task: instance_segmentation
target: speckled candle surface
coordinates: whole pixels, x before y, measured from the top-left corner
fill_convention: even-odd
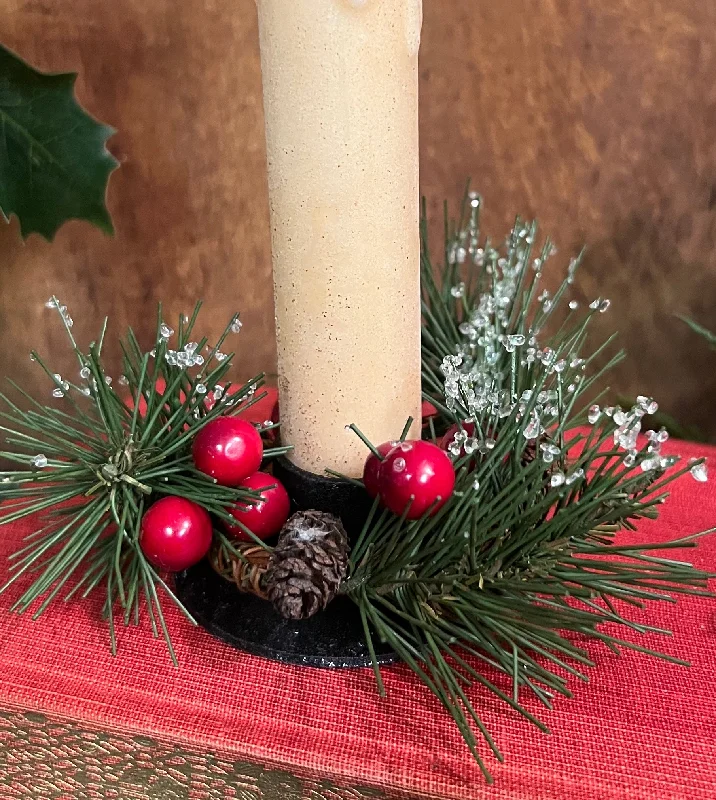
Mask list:
[[[291,458],[301,468],[318,473],[328,468],[353,476],[361,475],[367,449],[345,425],[356,423],[375,444],[399,436],[408,416],[420,420],[420,360],[418,130],[418,55],[422,17],[422,0],[258,0],[266,127],[278,352],[279,385],[283,441],[295,446]]]

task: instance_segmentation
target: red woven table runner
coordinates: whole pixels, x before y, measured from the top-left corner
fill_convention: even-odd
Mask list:
[[[82,794],[72,787],[72,767],[60,738],[54,745],[51,731],[41,749],[30,733],[14,743],[6,736],[0,771],[0,797],[77,797],[258,798],[272,796],[268,790],[241,790],[227,777],[212,782],[210,764],[254,764],[328,785],[372,787],[387,796],[548,800],[566,798],[716,798],[716,601],[684,598],[676,605],[654,603],[636,617],[673,630],[674,638],[648,637],[643,643],[692,661],[690,670],[629,652],[619,659],[600,647],[592,650],[599,666],[590,672],[591,684],[573,681],[574,700],[558,699],[554,711],[531,706],[549,725],[553,734],[547,737],[490,696],[476,692],[477,705],[506,757],[503,766],[489,759],[496,785],[487,788],[451,720],[405,667],[384,669],[388,699],[379,699],[370,670],[328,671],[284,666],[237,652],[191,626],[173,608],[167,612],[181,669],[174,669],[161,641],[152,639],[149,626],[119,630],[119,656],[113,659],[98,605],[77,600],[54,606],[37,622],[8,613],[12,595],[0,598],[0,708],[6,721],[15,712],[27,720],[70,721],[86,732],[111,732],[131,739],[147,776],[148,794],[97,788]],[[636,538],[664,541],[716,525],[716,481],[700,485],[687,476],[677,482],[658,522],[643,524]],[[184,755],[184,766],[152,779],[152,745],[213,757],[195,766],[206,773],[200,782],[192,774],[192,757]],[[31,520],[0,530],[0,578],[7,573],[5,558],[34,527]],[[705,537],[697,550],[677,551],[672,555],[713,571],[716,566],[716,537]],[[44,770],[61,774],[65,762],[66,795],[38,785]],[[716,463],[716,449],[677,443],[669,450],[687,456],[706,454]],[[275,796],[301,797],[300,782],[275,791]],[[335,796],[365,797],[373,792],[353,790],[344,795]]]

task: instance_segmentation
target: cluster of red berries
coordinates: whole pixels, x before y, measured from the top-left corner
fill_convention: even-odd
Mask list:
[[[237,417],[221,416],[211,421],[202,428],[193,440],[192,455],[196,469],[212,478],[220,485],[246,489],[260,493],[261,501],[250,504],[237,504],[227,510],[236,520],[236,525],[225,524],[226,532],[238,541],[251,541],[246,529],[262,540],[277,534],[288,518],[290,510],[289,498],[284,486],[269,474],[259,471],[263,458],[263,441],[257,429],[249,422]],[[140,545],[145,556],[156,568],[172,571],[181,571],[200,561],[210,549],[213,533],[212,521],[207,511],[198,504],[181,497],[168,496],[154,503],[143,517],[141,528]]]
[[[263,459],[263,441],[255,426],[239,417],[221,416],[206,424],[194,438],[192,452],[194,467],[223,486],[247,489],[260,494],[260,501],[249,504],[238,503],[227,509],[237,524],[224,524],[225,531],[237,541],[252,541],[246,530],[263,540],[269,539],[281,530],[290,513],[290,502],[285,487],[273,476],[259,470]],[[380,498],[385,507],[412,520],[437,511],[451,497],[455,483],[453,463],[443,449],[426,440],[384,442],[365,462],[364,485],[371,496]],[[210,549],[213,536],[212,521],[207,511],[196,503],[181,497],[167,496],[154,503],[142,518],[140,545],[147,559],[160,570],[181,571],[199,562]],[[278,416],[276,407],[271,418]]]
[[[377,448],[377,454],[371,454],[365,463],[363,479],[367,491],[373,497],[379,497],[383,505],[399,516],[403,514],[410,520],[418,519],[428,512],[434,514],[445,504],[452,494],[455,484],[455,474],[452,462],[444,450],[431,442],[420,440],[386,442]]]

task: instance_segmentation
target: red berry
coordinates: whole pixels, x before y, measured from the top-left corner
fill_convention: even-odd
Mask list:
[[[254,426],[245,420],[235,417],[221,416],[208,423],[199,431],[194,439],[192,451],[195,466],[200,471],[216,479],[219,484],[226,486],[238,486],[241,482],[259,469],[263,456],[263,443],[260,435]]]
[[[423,422],[426,422],[429,418],[437,415],[437,410],[435,406],[427,400],[422,400],[422,416]]]
[[[422,517],[430,508],[434,514],[451,496],[455,483],[455,474],[451,460],[444,451],[434,444],[424,441],[406,441],[393,448],[381,465],[379,476],[380,493],[383,504],[397,515],[403,514],[410,502],[407,519],[416,519]]]
[[[287,491],[281,483],[271,475],[261,472],[257,472],[240,483],[239,487],[261,492],[262,501],[252,505],[244,504],[238,504],[228,509],[229,513],[259,538],[265,540],[279,533],[288,518],[290,511],[290,501]],[[227,523],[225,528],[234,538],[240,541],[253,541],[239,526],[234,526]]]
[[[391,441],[382,444],[376,448],[383,458],[379,459],[375,454],[370,453],[365,463],[363,475],[363,482],[366,490],[371,497],[375,498],[379,493],[379,473],[383,460],[399,442]]]
[[[155,390],[158,395],[163,396],[166,389],[166,383],[163,378],[159,378],[155,383]],[[146,416],[147,408],[147,402],[143,394],[141,394],[139,400],[139,416],[142,418]],[[134,396],[129,396],[126,400],[126,405],[132,410],[134,410]],[[185,394],[180,391],[180,399],[183,403],[185,399]],[[149,386],[145,384],[145,390],[149,390]]]
[[[270,417],[272,424],[278,424],[280,420],[280,414],[279,401],[277,398],[273,405],[272,410]]]
[[[440,443],[441,448],[446,451],[455,440],[455,435],[462,430],[466,432],[469,437],[474,437],[475,430],[475,426],[474,422],[463,422],[461,426],[457,424],[452,425],[445,434]],[[464,443],[462,444],[460,452],[460,457],[465,456]]]
[[[276,399],[277,393],[275,388],[270,387],[262,388],[261,391],[266,392],[266,396],[239,412],[238,416],[252,423],[264,423],[269,416],[273,417],[273,413],[269,411],[276,408],[278,402]],[[210,411],[215,407],[217,402],[212,391],[206,396],[204,404],[207,410]],[[239,384],[229,386],[227,390],[223,391],[222,396],[231,397],[244,388]],[[247,397],[244,401],[248,401]]]
[[[180,497],[169,496],[161,499],[152,505],[142,519],[139,543],[146,558],[157,568],[174,572],[186,569],[200,561],[207,554],[212,542],[212,524],[209,515],[205,509],[195,503]]]

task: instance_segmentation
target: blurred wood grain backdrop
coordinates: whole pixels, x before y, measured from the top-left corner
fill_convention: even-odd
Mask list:
[[[612,382],[623,394],[653,393],[675,417],[716,436],[716,357],[673,316],[686,312],[716,329],[716,3],[691,0],[499,0],[426,0],[421,62],[422,188],[437,216],[443,197],[458,198],[468,174],[486,199],[485,227],[502,235],[516,213],[537,217],[558,242],[564,260],[585,242],[590,250],[577,289],[588,300],[600,295],[612,298],[614,310],[599,321],[604,332],[618,327],[631,356]],[[118,233],[110,240],[82,223],[69,223],[51,245],[35,237],[21,245],[16,224],[0,225],[0,375],[13,377],[41,394],[51,389],[27,358],[32,345],[48,356],[60,371],[73,369],[56,322],[43,306],[52,292],[70,306],[79,336],[89,341],[102,315],[110,313],[115,332],[132,323],[148,341],[156,302],[161,298],[172,315],[188,309],[202,296],[208,333],[215,336],[234,309],[241,309],[245,327],[239,338],[242,377],[275,367],[264,142],[255,4],[252,0],[111,0],[6,0],[0,7],[1,41],[44,70],[79,70],[79,98],[95,115],[119,129],[110,146],[123,165],[111,180],[109,202]]]

